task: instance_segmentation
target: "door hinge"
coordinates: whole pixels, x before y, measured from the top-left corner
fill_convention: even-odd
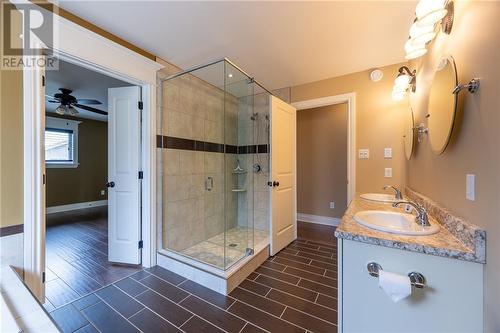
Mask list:
[[[139,110],[143,110],[143,103],[144,102],[140,101],[139,100],[138,105]]]
[[[46,185],[46,176],[44,173],[42,176],[42,185]]]
[[[138,173],[138,177],[139,179],[143,179],[143,171],[139,171]]]
[[[46,279],[46,273],[44,272],[42,272],[42,283],[45,283]]]
[[[42,75],[42,86],[45,86],[45,75]]]
[[[138,248],[141,249],[143,248],[143,240],[140,240],[138,244]]]

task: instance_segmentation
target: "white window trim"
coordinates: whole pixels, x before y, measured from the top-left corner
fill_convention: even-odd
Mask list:
[[[73,151],[73,162],[68,163],[60,162],[62,163],[54,162],[45,162],[47,168],[76,168],[79,166],[78,157],[78,149],[79,145],[78,136],[78,125],[82,122],[80,121],[71,120],[60,118],[46,117],[46,121],[45,128],[49,128],[65,130],[71,130],[73,133],[73,144],[74,148]]]

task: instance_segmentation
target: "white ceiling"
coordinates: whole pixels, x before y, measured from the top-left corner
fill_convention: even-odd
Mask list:
[[[403,46],[408,34],[409,27],[413,19],[416,1],[294,1],[258,1],[202,2],[180,1],[60,1],[59,6],[182,68],[186,68],[224,57],[229,58],[270,89],[296,85],[404,61]]]
[[[59,61],[59,66],[58,70],[46,70],[46,94],[52,96],[57,93],[59,88],[65,88],[73,90],[72,95],[77,98],[82,98],[95,99],[103,103],[99,105],[87,105],[108,112],[108,97],[107,88],[129,86],[130,84],[116,79],[64,61]],[[79,112],[78,117],[82,118],[107,121],[107,116],[102,115],[77,108]],[[50,103],[46,101],[46,112],[50,113],[54,113],[58,103]]]

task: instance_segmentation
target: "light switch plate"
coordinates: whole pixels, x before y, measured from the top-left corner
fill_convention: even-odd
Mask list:
[[[369,159],[369,149],[359,149],[358,152],[358,159]]]
[[[392,148],[385,148],[384,151],[384,158],[389,159],[393,158],[392,157]]]
[[[473,174],[467,174],[466,177],[466,199],[471,201],[475,201],[475,175]]]
[[[392,178],[392,168],[385,168],[384,171],[384,177],[387,178]]]

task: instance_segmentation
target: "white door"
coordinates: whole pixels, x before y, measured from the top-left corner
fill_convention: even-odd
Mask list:
[[[133,86],[129,87],[113,88],[108,89],[108,229],[108,253],[109,261],[130,264],[141,264],[141,251],[138,244],[141,239],[140,196],[140,182],[139,178],[140,164],[140,116],[139,104],[140,96],[140,87]]]
[[[271,130],[271,168],[270,172],[271,200],[270,250],[270,254],[274,255],[285,247],[297,237],[296,206],[296,109],[290,105],[271,95],[270,100]]]

